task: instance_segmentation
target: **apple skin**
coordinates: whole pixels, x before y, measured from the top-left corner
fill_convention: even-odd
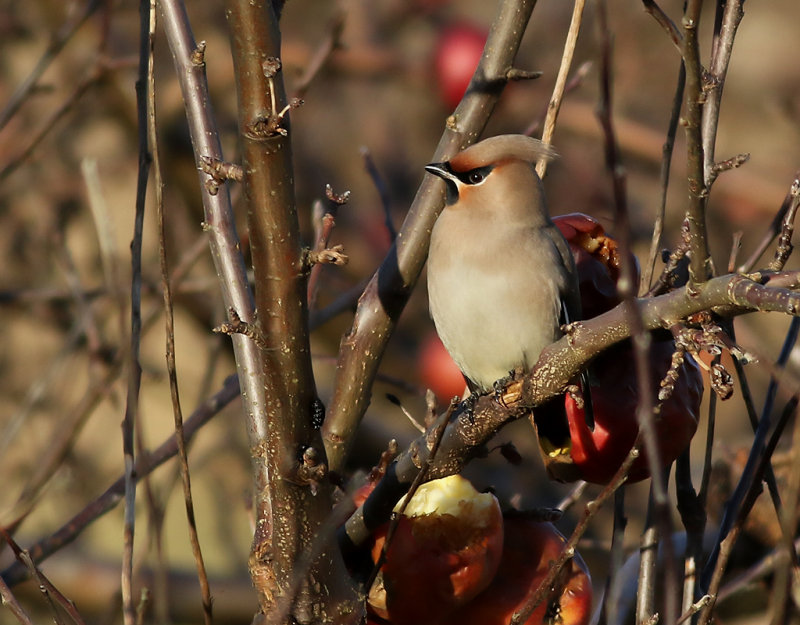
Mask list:
[[[532,596],[550,569],[550,564],[558,558],[566,542],[564,538],[552,524],[534,520],[523,515],[512,514],[504,516],[504,546],[499,568],[491,584],[473,600],[447,617],[441,625],[507,625],[515,611],[524,606],[528,598]],[[592,603],[592,586],[587,567],[577,554],[566,566],[562,591],[556,601],[542,602],[524,623],[528,625],[586,625],[590,620]]]
[[[458,367],[452,359],[436,333],[431,331],[424,340],[420,348],[418,360],[421,380],[426,387],[432,390],[440,402],[448,402],[453,396],[463,396],[466,385],[465,380]]]
[[[632,447],[638,434],[636,411],[638,402],[634,357],[630,346],[626,344],[610,349],[597,360],[591,387],[595,424],[593,432],[586,424],[585,411],[577,406],[574,399],[567,394],[564,399],[570,433],[572,461],[583,480],[605,485],[614,475]],[[662,404],[660,416],[653,421],[662,466],[668,466],[681,454],[693,437],[697,428],[697,416],[703,390],[702,379],[698,365],[688,355],[680,370],[680,377],[670,397]],[[649,354],[649,362],[654,382],[661,379],[668,369],[674,349],[673,340],[653,341]],[[639,481],[650,477],[646,452],[642,449],[642,454],[634,461],[628,476],[629,483]],[[553,472],[556,467],[547,467]]]
[[[442,103],[449,109],[454,109],[459,103],[466,91],[483,52],[488,34],[488,30],[466,22],[457,22],[444,28],[440,34],[433,55],[434,74]]]
[[[538,431],[543,458],[550,476],[560,481],[573,481],[580,479],[599,484],[606,484],[617,471],[633,445],[638,432],[636,409],[639,402],[633,351],[629,341],[608,349],[593,362],[590,369],[591,396],[595,425],[593,431],[588,427],[584,411],[569,394],[564,395],[563,408],[555,403],[534,412],[534,424]],[[615,287],[620,274],[621,257],[615,241],[604,233],[601,224],[588,216],[577,213],[554,218],[554,222],[570,244],[578,272],[584,318],[590,318],[609,310],[620,302]],[[703,389],[702,375],[698,366],[691,356],[686,355],[672,394],[662,403],[659,417],[654,421],[662,466],[668,466],[687,447],[696,430]],[[660,338],[654,333],[649,355],[654,397],[668,369],[675,346],[671,337]],[[547,440],[548,420],[562,419],[565,411],[568,425],[568,441]],[[628,479],[632,482],[649,478],[646,455],[642,454],[633,465]]]

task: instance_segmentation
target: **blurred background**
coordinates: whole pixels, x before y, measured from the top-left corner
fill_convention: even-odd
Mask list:
[[[123,474],[121,429],[127,376],[120,364],[129,343],[130,242],[132,237],[137,168],[135,93],[138,15],[133,3],[105,3],[71,36],[28,98],[0,133],[0,525],[23,519],[14,535],[23,548],[58,529]],[[399,228],[455,102],[445,66],[474,54],[498,7],[484,0],[291,0],[282,19],[284,77],[289,95],[295,93],[315,52],[341,22],[339,45],[303,93],[304,105],[292,113],[296,192],[305,241],[313,244],[312,205],[324,197],[327,183],[337,192],[351,191],[350,202],[340,208],[332,242],[343,244],[351,262],[344,268],[325,267],[316,305],[320,310],[373,274],[391,242],[381,192],[394,228]],[[708,221],[717,272],[725,273],[735,232],[743,232],[740,263],[756,248],[800,167],[800,69],[797,40],[800,12],[794,0],[746,4],[724,92],[716,152],[718,160],[749,152],[749,163],[718,178],[710,197]],[[228,338],[210,333],[225,317],[204,233],[198,179],[171,57],[162,32],[156,43],[156,96],[170,266],[189,268],[175,295],[177,369],[185,416],[220,387],[234,367]],[[613,34],[614,119],[625,166],[637,254],[644,262],[660,200],[659,170],[680,60],[672,43],[638,1],[608,3]],[[249,457],[239,402],[235,401],[201,430],[191,444],[190,461],[200,537],[209,570],[218,623],[249,623],[256,608],[246,566],[251,534]],[[586,63],[584,76],[566,98],[553,142],[561,157],[550,165],[545,183],[553,214],[581,211],[594,216],[613,234],[613,204],[597,116],[599,51],[595,3],[588,3],[571,74]],[[424,389],[431,385],[448,395],[436,378],[439,371],[423,276],[389,345],[351,468],[370,468],[392,437],[404,446],[416,433],[387,393],[394,394],[416,418],[424,418]],[[155,613],[180,623],[198,620],[200,608],[177,468],[173,460],[139,485],[136,563],[142,585],[170,589],[153,597]],[[122,506],[87,527],[79,539],[46,561],[41,568],[91,623],[119,623],[119,570],[122,545]],[[539,0],[518,57],[516,67],[544,72],[541,79],[509,85],[484,135],[523,131],[542,120],[559,66],[572,5],[560,0]],[[155,214],[149,202],[144,234],[142,368],[139,435],[142,449],[154,449],[174,427],[164,358],[165,344]],[[84,11],[83,2],[0,3],[0,110],[26,79],[57,33]],[[547,481],[531,425],[521,421],[500,432],[497,443],[512,440],[524,459],[512,467],[496,451],[470,465],[468,473],[479,489],[492,487],[504,505],[554,507],[572,488]],[[205,40],[208,80],[226,159],[237,162],[235,91],[223,3],[189,2],[188,8],[196,40]],[[738,393],[720,406],[714,456],[721,501],[753,436]],[[338,344],[353,319],[349,308],[311,336],[318,390],[324,402],[330,395]],[[774,361],[789,322],[780,315],[753,315],[735,322],[742,347]],[[684,135],[678,129],[662,246],[674,248],[687,200]],[[599,514],[581,551],[602,588],[610,535],[609,512]],[[765,622],[765,588],[757,585],[719,608],[730,622]],[[628,489],[626,547],[637,548],[649,489],[642,483]],[[766,502],[761,536],[753,536],[743,567],[775,545],[775,518]],[[27,583],[13,590],[31,614],[49,614],[35,584]],[[768,374],[757,363],[748,367],[757,407],[762,403]],[[714,3],[708,2],[701,24],[702,60],[708,62]],[[682,2],[663,0],[662,8],[679,24]],[[704,420],[692,448],[699,464],[703,458]],[[576,522],[570,513],[558,525],[567,534]],[[366,153],[379,174],[380,186],[365,165]],[[0,569],[14,561],[6,548],[0,554]],[[0,609],[0,624],[15,622],[9,611]],[[243,211],[238,211],[239,233],[246,236]],[[52,452],[64,449],[59,461],[50,465]]]

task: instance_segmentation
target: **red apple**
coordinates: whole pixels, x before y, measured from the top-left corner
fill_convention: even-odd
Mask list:
[[[506,625],[517,610],[523,607],[534,594],[549,571],[551,563],[559,557],[566,541],[552,524],[533,520],[522,515],[506,515],[504,519],[504,546],[499,568],[491,584],[473,600],[447,617],[441,625]],[[565,566],[556,588],[556,592],[537,607],[526,621],[526,625],[587,625],[591,614],[592,587],[587,568],[581,557],[577,555]]]
[[[483,52],[488,33],[485,29],[465,22],[458,22],[444,28],[440,34],[434,53],[434,74],[442,101],[447,108],[452,109],[456,107],[465,93]]]
[[[440,401],[446,402],[456,395],[463,396],[466,384],[465,380],[458,367],[452,359],[436,333],[431,331],[424,340],[420,348],[418,359],[421,379],[424,385],[432,390]]]
[[[368,594],[368,607],[374,615],[390,621],[394,625],[412,625],[437,622],[450,612],[469,601],[489,585],[497,570],[503,547],[503,526],[499,504],[493,494],[479,494],[467,480],[457,475],[422,484],[399,519],[380,572]],[[378,534],[373,550],[373,561],[377,561],[385,542],[386,528]]]
[[[553,402],[534,411],[534,419],[545,464],[551,477],[563,481],[580,479],[599,484],[606,483],[616,472],[633,445],[638,432],[636,410],[639,402],[633,353],[630,344],[626,342],[608,349],[593,362],[590,370],[592,407],[595,424],[593,431],[586,423],[586,415],[571,396],[565,394],[562,405]],[[605,234],[601,225],[586,215],[573,214],[553,219],[570,244],[578,269],[584,318],[603,313],[619,303],[615,283],[619,279],[620,257],[616,242]],[[655,424],[662,466],[668,466],[686,447],[695,433],[703,386],[699,367],[688,354],[679,371],[680,375],[672,393],[661,405]],[[649,356],[654,395],[668,369],[674,349],[674,342],[670,337],[658,339],[655,334]],[[635,462],[629,475],[629,482],[648,478],[647,458],[643,455]],[[563,423],[565,411],[567,423]]]

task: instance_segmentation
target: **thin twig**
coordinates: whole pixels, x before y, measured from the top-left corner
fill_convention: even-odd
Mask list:
[[[747,415],[754,434],[758,431],[759,419],[752,396],[746,372],[742,360],[742,356],[735,353],[731,349],[731,354],[739,383],[740,392],[745,405]],[[777,515],[781,516],[782,505],[776,477],[771,462],[765,468],[764,479],[768,487],[773,506]],[[708,468],[704,470],[704,488],[702,492],[705,500],[705,493],[707,492],[711,469],[711,461],[709,457],[706,461]],[[765,366],[769,363],[766,358],[758,358],[759,362],[775,377],[776,369]],[[734,324],[730,322],[728,330],[731,340],[735,340]],[[716,403],[716,394],[712,394],[710,401]],[[711,427],[711,421],[708,426]]]
[[[689,204],[687,208],[685,221],[688,229],[689,257],[689,279],[690,289],[703,282],[713,275],[706,230],[706,208],[708,193],[704,173],[704,147],[701,124],[705,97],[703,91],[703,70],[700,60],[698,32],[701,10],[703,0],[688,0],[682,23],[684,34],[683,44],[686,69],[686,110],[684,124],[687,143],[687,159]]]
[[[589,483],[584,481],[578,481],[568,495],[557,504],[556,507],[559,511],[565,512],[580,500],[584,493]]]
[[[794,186],[793,182],[780,207],[773,219],[765,234],[752,254],[738,269],[738,273],[746,273],[752,271],[760,258],[780,233],[785,220],[785,217],[794,200],[794,196],[792,192]],[[800,177],[800,171],[795,173],[795,181]]]
[[[0,576],[0,601],[2,601],[2,605],[7,606],[16,619],[23,625],[34,625],[30,617],[25,611],[16,598],[4,580]]]
[[[139,0],[140,27],[139,32],[139,74],[135,85],[137,106],[138,142],[138,171],[133,240],[131,246],[131,324],[127,398],[122,427],[123,451],[125,470],[125,508],[123,532],[123,549],[121,579],[121,587],[123,606],[123,617],[125,625],[135,625],[136,618],[133,594],[133,552],[135,524],[136,475],[134,469],[135,457],[134,432],[138,411],[141,371],[139,356],[141,333],[141,278],[143,229],[147,186],[151,161],[147,137],[148,117],[148,71],[150,55],[150,0]]]
[[[774,549],[755,564],[742,573],[736,576],[721,587],[717,595],[717,602],[722,603],[758,580],[770,575],[775,571],[777,567],[784,564],[794,562],[783,544]],[[793,541],[793,546],[795,550],[800,550],[800,537]]]
[[[58,624],[59,618],[58,610],[55,605],[57,603],[70,617],[76,625],[85,625],[74,603],[65,597],[35,565],[28,552],[23,550],[19,546],[5,529],[0,526],[0,534],[5,541],[12,549],[18,561],[23,564],[30,574],[37,582],[41,591],[47,598],[53,611],[53,616]]]
[[[562,99],[572,92],[580,87],[592,68],[593,62],[590,60],[582,63],[577,69],[564,88]],[[543,125],[549,111],[549,104],[543,108],[539,115],[531,121],[531,122],[523,132],[527,136],[532,136],[536,134]]]
[[[679,53],[683,54],[682,34],[675,23],[654,0],[642,0],[645,9],[665,31],[677,49]]]
[[[394,242],[397,236],[397,232],[392,220],[391,207],[391,199],[387,185],[380,173],[370,151],[366,146],[362,146],[360,150],[364,163],[365,168],[379,194],[382,209],[384,214],[385,226],[389,235],[390,241]]]
[[[555,128],[574,54],[580,29],[585,4],[585,0],[575,0],[570,23],[565,43],[560,66],[551,98],[549,102],[542,135],[542,142],[546,145],[551,145]],[[549,158],[541,158],[536,165],[536,171],[540,178],[544,178]]]
[[[648,291],[651,287],[655,265],[659,252],[666,213],[667,194],[670,180],[671,162],[684,94],[686,75],[684,62],[681,62],[666,138],[662,150],[662,160],[660,174],[661,194],[659,210],[655,218],[650,250],[649,254],[640,283],[639,292],[643,293]]]
[[[769,265],[769,269],[776,272],[783,270],[786,263],[793,250],[792,239],[794,228],[794,224],[800,201],[800,178],[795,178],[790,190],[791,202],[783,222],[774,258]]]
[[[614,476],[597,497],[586,505],[581,519],[564,546],[559,556],[550,566],[548,573],[538,586],[536,590],[526,602],[524,607],[515,612],[511,620],[511,625],[519,625],[526,622],[529,617],[545,598],[561,569],[569,559],[573,558],[576,546],[588,527],[589,522],[611,496],[625,483],[629,471],[635,460],[639,457],[641,435],[636,442],[622,463]]]
[[[17,88],[3,109],[0,113],[0,129],[4,128],[8,122],[19,109],[33,91],[42,75],[72,37],[77,31],[94,12],[97,8],[103,4],[102,0],[88,0],[80,13],[62,25],[51,40],[47,48],[31,72]]]
[[[683,589],[683,600],[681,608],[685,612],[690,609],[695,596],[695,590],[697,586],[698,564],[703,554],[703,540],[706,524],[706,515],[703,494],[697,494],[692,483],[690,450],[688,447],[678,458],[676,462],[675,483],[678,510],[686,532],[686,542],[684,552]],[[714,439],[712,434],[707,442],[706,449],[706,458],[710,460],[711,454],[710,442]],[[713,423],[708,426],[713,432]]]
[[[313,54],[306,68],[295,86],[294,98],[302,99],[305,95],[313,81],[330,58],[333,53],[341,46],[341,36],[344,28],[345,20],[345,13],[339,10],[332,19],[327,29],[324,38]]]
[[[743,527],[744,520],[750,512],[761,491],[760,485],[765,469],[768,465],[785,427],[796,412],[799,398],[796,394],[784,409],[768,442],[763,448],[759,461],[756,465],[747,491],[741,501],[741,505],[736,512],[736,517],[724,539],[716,543],[715,550],[716,558],[711,572],[707,595],[711,597],[708,603],[701,611],[698,621],[698,625],[707,625],[711,619],[724,573],[733,548]],[[713,562],[710,557],[707,566]]]
[[[157,130],[156,116],[155,79],[153,67],[153,51],[156,23],[156,0],[150,0],[150,52],[148,72],[149,83],[148,96],[148,133],[153,165],[155,201],[159,238],[159,255],[165,316],[166,350],[166,360],[174,420],[175,435],[178,451],[178,456],[190,542],[196,565],[202,600],[202,606],[205,625],[211,625],[212,621],[211,593],[197,530],[191,487],[182,411],[178,386],[176,364],[173,303],[167,256],[167,243],[163,196],[163,188]]]
[[[21,151],[12,158],[0,171],[0,182],[4,181],[24,163],[64,116],[72,110],[74,106],[90,88],[98,84],[109,68],[103,62],[98,60],[94,67],[88,71],[84,78],[80,80],[68,97],[64,100],[58,108],[53,111],[47,119],[43,121],[39,130],[33,134]]]
[[[458,405],[458,401],[451,401],[446,411],[440,418],[432,433],[430,441],[430,453],[401,502],[399,508],[392,516],[381,551],[368,578],[365,588],[370,589],[377,575],[384,563],[392,540],[398,526],[400,517],[404,514],[412,498],[419,488],[425,481],[431,466],[439,449],[445,431],[455,409]]]
[[[659,532],[664,541],[665,563],[665,607],[662,617],[665,623],[672,623],[677,616],[677,577],[676,562],[671,538],[673,533],[669,509],[669,502],[654,424],[655,399],[651,383],[652,374],[649,360],[650,336],[645,330],[639,305],[635,299],[636,273],[631,257],[632,246],[630,217],[628,212],[626,189],[626,175],[618,150],[613,122],[611,84],[611,34],[608,26],[606,2],[602,0],[598,5],[598,13],[601,43],[601,93],[599,118],[604,134],[606,166],[612,178],[615,209],[615,222],[622,263],[621,274],[617,287],[624,309],[632,330],[632,340],[635,363],[637,392],[639,399],[636,414],[640,435],[643,441],[652,483],[654,516],[659,526]]]
[[[653,485],[651,484],[644,530],[641,538],[639,552],[640,553],[638,583],[636,598],[636,611],[635,622],[639,625],[647,622],[656,614],[655,601],[659,537],[659,525],[653,517],[655,512],[653,497]],[[616,623],[617,619],[615,614],[613,619],[607,618],[607,623]],[[608,596],[618,596],[617,592],[610,592]],[[607,613],[613,608],[607,607]]]
[[[609,554],[609,570],[606,580],[604,598],[619,596],[620,573],[625,560],[624,534],[627,523],[627,519],[625,515],[625,491],[624,487],[615,491],[614,496],[612,537]],[[605,618],[607,623],[617,623],[619,606],[615,601],[604,601]]]
[[[195,158],[199,168],[203,156],[224,161],[206,78],[203,52],[194,40],[184,3],[177,0],[160,0],[159,6],[163,16],[163,26],[173,58],[183,97]],[[226,187],[213,196],[205,187],[206,174],[198,170],[198,177],[204,211],[204,225],[225,307],[236,311],[245,322],[254,322],[254,306],[235,224],[230,195]],[[264,387],[260,379],[261,362],[258,346],[246,336],[237,334],[231,337],[238,374],[242,388],[243,412],[258,418],[264,412]]]
[[[27,549],[33,561],[39,563],[74,540],[95,520],[115,507],[121,501],[125,491],[126,476],[123,474],[101,495],[87,505],[53,534],[38,541]],[[226,379],[222,388],[196,409],[184,423],[184,434],[187,442],[213,417],[240,395],[240,389],[236,375],[232,375]],[[150,473],[177,454],[177,443],[174,433],[151,454],[137,458],[134,470],[137,476],[142,477]],[[22,564],[17,563],[2,571],[1,577],[10,587],[28,578],[28,572]]]
[[[735,35],[743,15],[743,0],[728,0],[723,3],[717,3],[718,20],[715,24],[716,31],[708,73],[705,79],[707,86],[703,91],[705,101],[702,108],[701,130],[703,146],[703,166],[706,189],[710,187],[718,172],[715,172],[715,147],[721,99],[732,52]]]
[[[717,569],[717,563],[724,537],[732,532],[734,525],[741,516],[747,499],[760,481],[770,461],[770,456],[767,452],[766,443],[772,420],[772,410],[778,382],[773,376],[770,383],[764,405],[748,458],[739,481],[726,507],[719,529],[715,548],[707,560],[701,580],[704,588],[708,588],[710,594],[714,594],[709,587]],[[793,317],[778,360],[778,366],[782,367],[786,363],[796,341],[800,327],[800,317]]]
[[[780,512],[779,517],[782,529],[782,546],[788,556],[782,564],[776,567],[776,573],[773,584],[772,611],[772,624],[780,625],[786,621],[786,615],[790,607],[791,595],[790,588],[795,585],[793,577],[797,569],[797,552],[793,541],[797,533],[798,513],[798,500],[800,496],[800,420],[795,419],[794,428],[790,450],[790,463],[788,481],[785,491],[785,505]],[[795,410],[797,403],[797,396],[794,400]]]

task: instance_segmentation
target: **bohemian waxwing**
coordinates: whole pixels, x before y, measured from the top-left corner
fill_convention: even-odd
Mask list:
[[[580,319],[580,298],[575,266],[569,246],[549,216],[541,182],[533,166],[539,158],[552,156],[550,150],[538,140],[522,135],[503,135],[486,139],[464,150],[446,162],[428,164],[425,169],[446,182],[446,205],[432,231],[428,263],[428,287],[430,311],[442,342],[470,384],[471,390],[485,392],[519,366],[527,372],[536,363],[543,348],[561,338],[560,324]]]

